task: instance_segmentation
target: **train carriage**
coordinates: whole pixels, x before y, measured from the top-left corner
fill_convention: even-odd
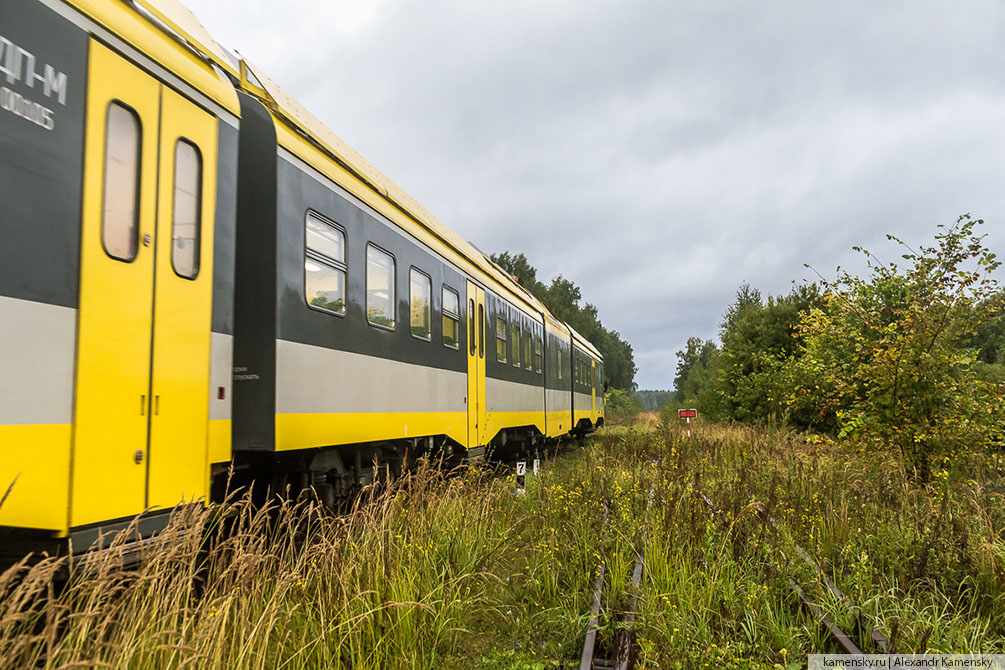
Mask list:
[[[220,48],[189,11],[174,0],[4,0],[0,10],[0,221],[0,450],[0,551],[87,549],[102,533],[124,528],[141,513],[140,535],[155,533],[177,504],[203,504],[235,469],[238,481],[316,491],[329,503],[367,483],[375,463],[402,469],[405,457],[440,445],[459,455],[480,456],[489,446],[511,454],[528,450],[539,439],[586,431],[602,423],[601,358],[595,349],[479,251],[450,230],[362,158],[261,72]]]
[[[72,537],[85,547],[101,529],[120,527],[149,506],[167,509],[208,496],[208,462],[216,455],[229,459],[229,350],[238,110],[236,93],[225,75],[226,60],[189,14],[176,12],[176,22],[146,3],[5,1],[0,7],[0,62],[3,66],[0,178],[0,225],[5,241],[0,254],[0,480],[9,492],[0,510],[0,525],[34,530],[48,537]]]

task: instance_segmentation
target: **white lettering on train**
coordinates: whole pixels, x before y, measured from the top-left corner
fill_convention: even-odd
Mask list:
[[[52,110],[28,99],[6,87],[0,87],[0,108],[10,112],[27,120],[49,131],[53,130],[55,126]]]
[[[37,84],[41,84],[44,95],[49,98],[55,98],[60,104],[65,106],[68,81],[67,75],[48,64],[41,64],[41,74],[39,70],[40,64],[34,55],[0,35],[0,75],[6,76],[6,84],[11,85],[22,83],[29,88],[35,89]]]

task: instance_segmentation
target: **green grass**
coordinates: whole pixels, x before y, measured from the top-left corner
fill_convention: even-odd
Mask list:
[[[139,569],[121,570],[114,550],[89,566],[76,566],[65,589],[53,588],[58,559],[12,570],[0,577],[0,667],[231,668],[557,668],[577,665],[600,560],[606,564],[605,608],[599,638],[602,647],[611,644],[614,615],[638,595],[639,668],[743,667],[799,667],[809,652],[839,651],[820,625],[799,606],[786,581],[794,577],[846,632],[867,643],[844,604],[835,602],[794,552],[795,543],[808,550],[869,619],[879,620],[899,651],[1005,652],[1005,516],[1000,474],[992,462],[946,462],[931,485],[916,484],[883,455],[856,453],[793,433],[698,425],[692,442],[682,440],[678,428],[618,427],[552,460],[521,496],[510,478],[472,467],[449,477],[426,465],[387,489],[374,489],[347,515],[333,518],[307,503],[259,509],[240,499],[202,511],[185,511],[152,546]],[[628,582],[638,551],[645,551],[645,574],[639,590]],[[691,494],[701,490],[724,512],[718,517]],[[762,505],[778,520],[773,532],[756,515]],[[602,531],[603,501],[610,501],[610,526]]]

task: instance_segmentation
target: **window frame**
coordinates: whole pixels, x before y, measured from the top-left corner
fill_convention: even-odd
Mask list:
[[[441,284],[441,339],[443,346],[456,350],[460,349],[460,340],[461,302],[459,292],[446,284]],[[442,327],[445,319],[451,319],[456,326],[456,339],[455,344],[451,345],[445,341],[446,333]],[[444,295],[447,291],[453,294],[457,301],[457,313],[448,311],[445,307]]]
[[[508,363],[508,321],[501,311],[495,313],[495,325],[496,351],[497,363],[505,364]],[[502,345],[502,350],[499,349]]]
[[[105,134],[102,161],[102,174],[101,217],[100,236],[102,247],[108,257],[119,262],[130,263],[134,262],[138,256],[141,244],[140,215],[143,156],[143,126],[142,121],[136,109],[116,97],[110,101],[106,107],[104,129]],[[136,154],[133,211],[133,242],[132,255],[128,258],[113,254],[108,248],[105,235],[107,218],[106,213],[106,207],[108,191],[109,142],[110,134],[108,130],[109,126],[110,112],[114,106],[128,113],[134,119],[136,130]]]
[[[533,352],[534,363],[533,366],[535,374],[541,374],[543,369],[543,341],[541,335],[534,335]]]
[[[395,331],[398,323],[396,305],[397,295],[396,287],[397,277],[397,260],[394,254],[388,251],[382,247],[368,240],[365,248],[366,258],[366,266],[364,280],[364,288],[365,294],[364,307],[367,323],[372,327],[391,332]],[[391,291],[390,299],[392,315],[392,325],[381,324],[373,322],[370,317],[369,302],[369,252],[371,248],[390,257],[392,266],[390,287]]]
[[[533,338],[530,327],[524,331],[522,344],[523,350],[523,368],[528,371],[533,371]]]
[[[195,281],[199,276],[201,268],[201,250],[203,226],[202,210],[203,206],[203,190],[204,164],[203,155],[198,145],[192,140],[184,136],[176,138],[174,158],[174,171],[172,177],[172,209],[171,232],[171,263],[172,269],[177,276],[188,281]],[[176,197],[178,181],[178,148],[183,144],[189,146],[194,152],[198,162],[197,178],[195,182],[198,189],[196,196],[195,248],[193,263],[193,275],[188,275],[179,272],[175,261],[175,229],[177,222],[177,214]]]
[[[409,267],[409,332],[412,337],[418,340],[431,343],[432,339],[433,308],[432,301],[432,279],[430,275],[414,265]],[[428,317],[428,335],[424,337],[415,334],[413,330],[414,326],[412,319],[412,272],[426,279],[428,291],[426,305],[426,310]]]
[[[305,265],[308,260],[342,273],[343,297],[343,307],[341,312],[336,311],[311,303],[307,290],[307,272],[305,266],[304,271],[303,295],[306,303],[309,308],[316,311],[342,318],[347,317],[348,297],[348,233],[344,227],[313,209],[309,208],[304,212],[304,255]],[[342,237],[342,254],[345,261],[339,261],[318,250],[309,247],[307,240],[307,222],[312,218],[318,223],[329,226],[341,233]]]
[[[522,367],[520,352],[520,340],[522,329],[519,323],[515,321],[512,324],[512,338],[510,342],[510,352],[512,365],[517,368]]]

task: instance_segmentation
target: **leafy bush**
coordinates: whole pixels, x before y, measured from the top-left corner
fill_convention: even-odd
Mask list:
[[[1000,264],[974,229],[984,222],[965,216],[935,237],[937,245],[914,251],[894,236],[887,237],[908,250],[903,256],[909,267],[874,262],[871,252],[858,248],[869,260],[869,275],[863,279],[842,271],[834,283],[823,282],[823,303],[803,315],[799,332],[806,350],[789,371],[792,385],[788,405],[805,416],[815,416],[815,428],[837,427],[840,435],[870,446],[898,449],[903,460],[926,480],[934,457],[987,448],[995,437],[1002,417],[1000,384],[981,376],[975,364],[979,350],[967,346],[982,328],[997,320],[1003,303],[991,274]]]
[[[610,388],[605,394],[604,400],[605,404],[605,419],[607,423],[629,423],[643,410],[637,398],[632,394],[624,390],[615,388]]]

